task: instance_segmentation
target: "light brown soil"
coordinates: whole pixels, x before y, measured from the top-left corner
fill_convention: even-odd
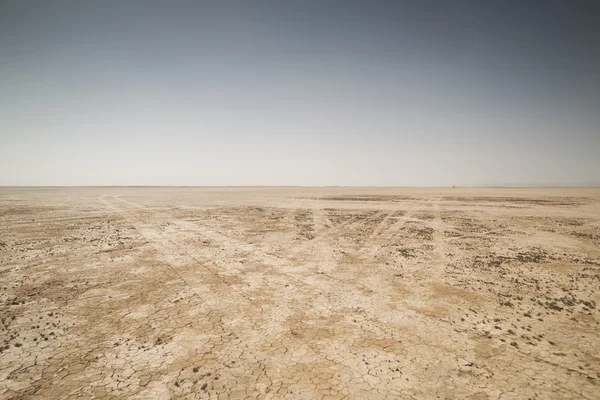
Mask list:
[[[191,398],[351,398],[355,399],[402,398],[600,398],[600,189],[399,189],[357,188],[4,188],[0,190],[0,398],[127,398],[142,399]]]

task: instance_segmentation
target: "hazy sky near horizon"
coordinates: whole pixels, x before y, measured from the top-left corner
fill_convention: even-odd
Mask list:
[[[417,186],[468,185],[600,185],[600,7],[595,2],[577,1],[208,1],[0,1],[0,185],[404,185]]]

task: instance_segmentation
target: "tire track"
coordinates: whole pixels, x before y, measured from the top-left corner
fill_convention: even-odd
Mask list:
[[[215,284],[220,285],[233,293],[247,302],[252,302],[249,298],[234,288],[215,271],[207,266],[203,261],[191,254],[181,245],[162,234],[148,223],[133,213],[129,210],[123,209],[108,201],[104,196],[100,196],[99,200],[109,208],[114,211],[123,218],[139,232],[152,246],[157,251],[163,255],[164,260],[170,269],[190,288],[200,295],[192,283],[192,274],[196,275],[197,269],[193,269],[189,267],[175,266],[173,261],[170,261],[168,255],[173,253],[172,249],[176,249],[180,256],[185,259],[193,265],[197,265],[209,275],[201,277],[204,284]],[[170,244],[170,248],[164,245],[165,242]]]
[[[219,257],[234,258],[239,256],[240,251],[246,251],[249,263],[268,266],[275,275],[283,276],[299,289],[306,298],[312,298],[321,294],[322,290],[309,282],[316,276],[329,280],[328,290],[333,293],[346,290],[357,290],[368,292],[374,292],[372,288],[353,279],[350,280],[336,277],[324,272],[319,273],[303,265],[299,266],[292,262],[292,258],[279,256],[266,252],[262,248],[227,237],[211,230],[206,229],[194,223],[178,219],[160,212],[156,212],[119,197],[115,197],[116,200],[136,209],[150,214],[156,219],[160,219],[162,214],[162,221],[172,223],[178,226],[181,230],[194,232],[217,243],[219,248],[223,250],[226,254],[219,254]],[[204,257],[207,263],[212,263],[210,259]],[[295,271],[295,273],[288,272]]]

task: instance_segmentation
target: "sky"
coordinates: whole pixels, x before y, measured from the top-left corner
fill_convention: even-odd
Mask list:
[[[600,4],[583,1],[249,1],[0,1],[0,185],[208,185],[415,186],[489,185],[600,186]]]

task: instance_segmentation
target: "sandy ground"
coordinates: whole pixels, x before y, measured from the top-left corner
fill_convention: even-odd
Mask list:
[[[297,399],[462,398],[600,398],[600,189],[170,188],[0,188],[0,399],[130,398],[137,399],[198,398],[292,398]]]

